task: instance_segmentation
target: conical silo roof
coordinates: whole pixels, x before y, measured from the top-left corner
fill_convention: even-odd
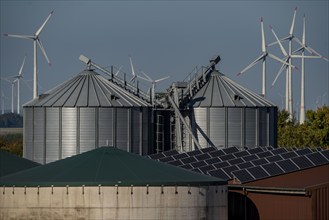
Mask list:
[[[100,184],[104,186],[128,186],[132,185],[137,186],[159,186],[163,185],[168,186],[176,186],[189,185],[193,186],[206,185],[224,185],[228,182],[224,180],[190,171],[150,159],[112,147],[103,147],[57,161],[35,168],[30,169],[19,173],[6,176],[0,179],[1,186],[52,186],[64,186],[68,185],[73,186],[79,186],[83,185],[90,186],[96,186]]]
[[[147,107],[152,106],[148,102],[122,87],[110,81],[92,70],[85,70],[73,78],[46,92],[35,99],[25,104],[24,107],[94,107]]]
[[[208,76],[207,80],[203,86],[196,93],[189,101],[189,107],[274,107],[275,105],[263,97],[247,89],[242,86],[216,70],[213,70]]]

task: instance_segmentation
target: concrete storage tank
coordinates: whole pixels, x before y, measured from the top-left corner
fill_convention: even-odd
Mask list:
[[[0,219],[7,219],[126,219],[147,219],[151,220],[160,219],[192,219],[227,220],[228,209],[227,204],[227,182],[220,179],[175,167],[111,147],[102,147],[97,149],[28,170],[0,178],[0,183],[2,187],[0,195]]]
[[[23,106],[24,118],[24,157],[42,164],[48,163],[53,161],[71,156],[102,146],[115,146],[121,149],[133,152],[139,154],[148,154],[149,151],[153,152],[152,148],[153,142],[151,120],[152,122],[152,109],[150,103],[146,101],[119,85],[103,77],[92,70],[85,70],[70,80],[41,95]]]
[[[186,119],[190,124],[194,134],[202,147],[216,146],[217,147],[225,147],[236,146],[243,147],[266,146],[276,146],[277,134],[277,107],[266,99],[243,87],[230,79],[214,68],[206,75],[206,80],[189,100],[187,104],[188,110],[184,112]],[[185,150],[189,151],[194,149],[190,135],[187,132],[184,136]]]

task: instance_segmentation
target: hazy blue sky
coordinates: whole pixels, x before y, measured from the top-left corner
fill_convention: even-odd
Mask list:
[[[206,65],[211,57],[217,54],[221,56],[222,60],[217,67],[220,71],[239,83],[257,93],[261,93],[261,63],[241,76],[235,75],[261,54],[260,17],[264,17],[265,36],[268,44],[275,40],[269,29],[271,24],[280,38],[288,35],[295,6],[298,7],[294,34],[301,39],[303,14],[306,14],[306,43],[324,56],[328,56],[329,45],[328,28],[328,19],[329,6],[328,1],[181,1],[162,1],[158,2],[144,1],[1,1],[1,78],[17,74],[25,54],[28,54],[24,71],[25,79],[31,80],[33,75],[33,42],[27,40],[4,37],[4,33],[32,35],[40,26],[51,11],[55,12],[39,37],[52,63],[50,68],[38,48],[38,59],[39,81],[41,87],[39,93],[45,92],[82,71],[86,67],[77,59],[81,53],[103,66],[123,66],[123,71],[130,74],[129,55],[133,58],[136,70],[142,69],[155,79],[168,75],[172,77],[160,84],[157,90],[164,90],[174,81],[182,80],[197,66]],[[306,60],[306,108],[316,108],[316,103],[328,105],[329,63],[319,59]],[[267,65],[267,95],[269,100],[281,107],[282,103],[281,95],[285,95],[285,78],[283,73],[274,88],[269,88],[281,65],[269,59]],[[300,101],[300,70],[293,72],[293,91],[295,108]],[[6,94],[6,109],[10,108],[11,91],[9,82],[1,81],[1,90]],[[26,86],[22,85],[22,104],[32,98],[32,92]],[[276,47],[272,47],[268,50],[280,57],[284,57]],[[300,67],[300,61],[296,60],[294,64]],[[294,49],[300,47],[294,42]],[[287,50],[288,45],[284,44]]]

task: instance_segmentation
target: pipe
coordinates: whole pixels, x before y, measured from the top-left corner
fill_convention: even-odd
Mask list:
[[[175,111],[175,112],[179,117],[184,125],[187,129],[187,130],[191,136],[196,146],[197,144],[198,149],[201,149],[202,148],[198,141],[191,130],[181,114],[176,104],[172,99],[170,96],[167,96]]]

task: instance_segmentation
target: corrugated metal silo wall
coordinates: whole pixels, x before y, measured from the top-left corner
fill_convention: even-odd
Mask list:
[[[245,146],[249,147],[253,147],[257,145],[256,139],[257,137],[257,109],[255,108],[245,108]]]
[[[77,139],[77,108],[72,108],[64,107],[66,108],[62,108],[62,126],[61,130],[62,130],[61,134],[62,138],[62,146],[61,144],[62,149],[62,153],[61,157],[62,159],[67,157],[72,156],[77,154],[77,144],[78,146]]]
[[[243,115],[242,117],[243,109],[241,108],[227,108],[227,118],[228,116],[227,125],[227,134],[228,140],[227,142],[229,147],[234,146],[242,146],[242,125]]]
[[[33,160],[33,108],[23,108],[23,157],[29,159],[29,160]]]
[[[97,133],[96,135],[97,130],[96,125],[96,119],[97,115],[96,112],[96,108],[79,108],[79,133],[80,131],[79,138],[79,153],[81,153],[95,149],[97,145],[96,144],[98,138],[96,138]]]
[[[128,113],[129,113],[127,108],[117,108],[116,111],[116,120],[117,118],[116,127],[116,131],[115,129],[116,137],[116,142],[115,146],[120,149],[127,151],[129,146],[130,139],[129,134],[129,124],[130,118]]]
[[[267,146],[270,144],[268,143],[269,137],[269,131],[268,127],[269,123],[267,111],[267,108],[258,108],[259,118],[259,146]]]
[[[278,140],[277,131],[277,125],[278,111],[277,107],[271,107],[270,110],[269,131],[269,145],[272,146],[277,147],[277,138]]]
[[[210,139],[215,147],[224,147],[225,145],[226,129],[225,125],[226,119],[226,113],[225,108],[210,108],[209,114],[210,113],[209,119],[210,129],[209,133]]]
[[[45,137],[45,122],[44,124],[45,118],[45,110],[44,108],[36,107],[34,109],[34,129],[33,135],[34,133],[33,142],[34,147],[33,151],[33,155],[34,161],[43,164],[44,162],[44,157],[45,151],[44,153]]]
[[[58,160],[60,157],[59,153],[60,151],[60,147],[59,149],[60,143],[60,124],[61,126],[60,119],[60,108],[46,108],[46,159],[46,163],[52,162]]]
[[[131,123],[132,127],[131,132],[131,147],[130,151],[134,153],[139,154],[139,151],[140,153],[142,149],[139,148],[141,148],[142,134],[142,111],[140,108],[132,108],[131,111]]]
[[[194,108],[192,114],[192,129],[194,134],[195,134],[198,141],[202,148],[204,148],[208,146],[207,140],[208,138],[208,131],[207,126],[208,128],[207,112],[208,108]]]
[[[112,108],[99,108],[98,123],[99,128],[98,132],[99,136],[99,140],[98,145],[101,146],[114,146],[114,119],[113,115],[114,113],[114,109]]]

